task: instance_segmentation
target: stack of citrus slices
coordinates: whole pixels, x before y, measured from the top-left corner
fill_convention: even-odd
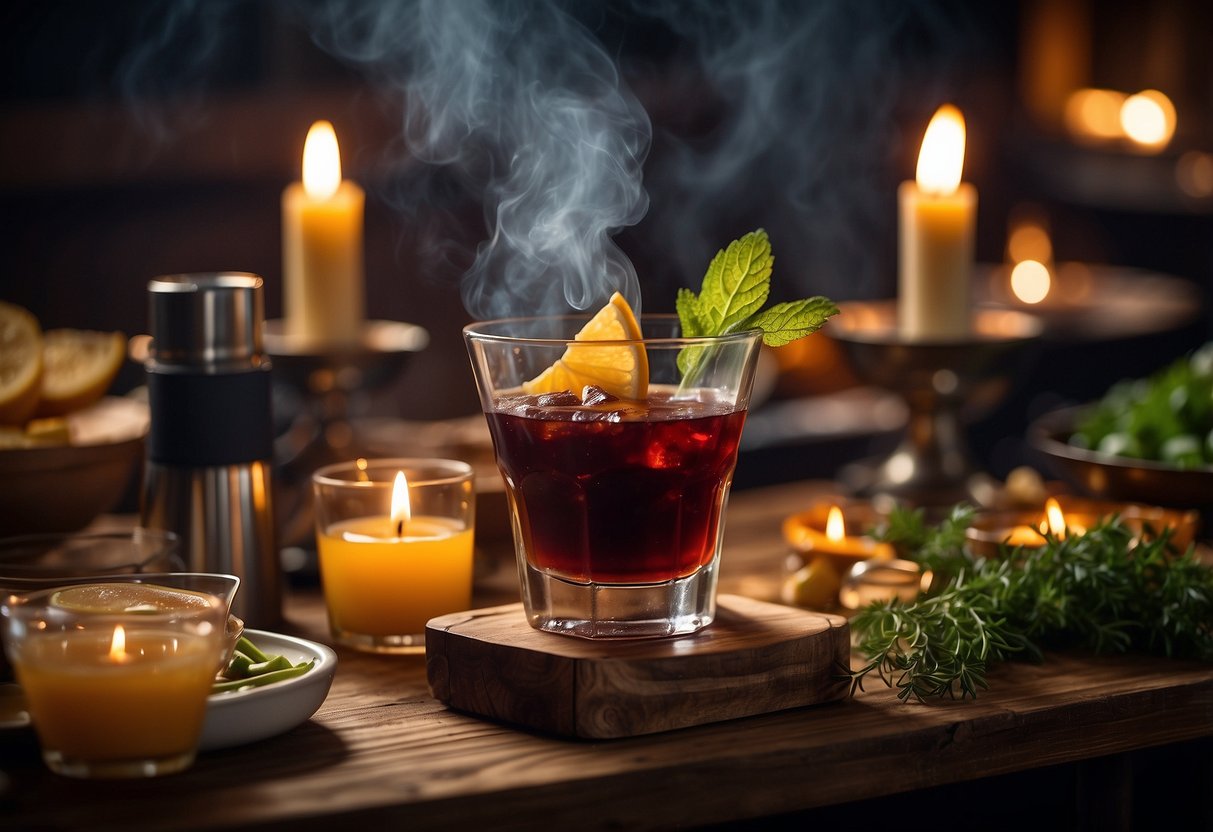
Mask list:
[[[16,447],[69,441],[64,416],[93,404],[105,394],[122,365],[125,354],[125,338],[121,333],[63,329],[43,331],[36,317],[20,306],[0,301],[0,447]]]
[[[604,307],[597,312],[575,336],[576,343],[569,345],[562,357],[533,379],[522,384],[523,392],[533,395],[570,391],[580,394],[586,386],[595,386],[620,399],[643,400],[647,395],[649,380],[649,367],[640,327],[630,306],[620,293],[615,292]],[[627,342],[618,344],[608,343],[614,341]]]

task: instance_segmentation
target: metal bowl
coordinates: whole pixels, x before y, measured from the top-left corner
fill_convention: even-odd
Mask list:
[[[1161,462],[1108,454],[1072,446],[1068,441],[1084,413],[1091,405],[1060,409],[1041,417],[1029,426],[1028,437],[1030,444],[1046,457],[1054,473],[1090,496],[1103,499],[1136,502],[1182,508],[1208,509],[1213,507],[1213,466],[1183,469]]]

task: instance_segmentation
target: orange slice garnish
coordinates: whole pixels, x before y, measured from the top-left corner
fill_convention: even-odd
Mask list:
[[[640,327],[632,310],[621,294],[616,291],[605,306],[595,314],[575,336],[575,343],[568,346],[563,356],[536,377],[522,385],[523,392],[533,395],[569,391],[580,394],[586,386],[597,386],[618,399],[641,400],[647,395],[649,371],[646,351],[642,343],[610,344],[611,341],[639,342],[642,338]]]

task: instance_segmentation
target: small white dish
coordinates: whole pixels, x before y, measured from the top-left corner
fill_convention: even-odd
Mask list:
[[[283,655],[294,664],[314,660],[314,666],[303,675],[264,686],[210,695],[199,748],[201,752],[243,745],[280,734],[306,721],[316,712],[327,696],[336,669],[337,657],[333,650],[322,644],[295,637],[259,630],[245,630],[244,636],[265,653]]]
[[[245,630],[244,635],[265,653],[283,655],[294,664],[314,660],[314,666],[303,675],[264,686],[215,694],[209,697],[199,750],[208,751],[243,745],[281,734],[306,721],[317,711],[327,696],[336,670],[337,657],[333,650],[322,644],[295,637],[259,630]],[[23,693],[17,684],[0,684],[0,730],[28,728],[31,724]]]

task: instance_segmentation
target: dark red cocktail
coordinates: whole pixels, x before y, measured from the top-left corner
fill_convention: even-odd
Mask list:
[[[711,562],[716,554],[720,515],[735,465],[745,412],[716,401],[673,400],[671,392],[657,390],[644,403],[626,402],[600,395],[588,399],[589,407],[573,394],[499,397],[488,417],[499,465],[506,479],[527,559],[533,567],[570,581],[605,583],[656,583],[685,577]]]
[[[464,331],[509,503],[524,612],[531,625],[541,630],[590,638],[624,638],[684,635],[700,630],[714,619],[727,503],[761,340],[757,329],[717,336],[681,337],[675,316],[656,316],[642,320],[643,339],[629,336],[636,323],[616,297],[593,317],[510,319],[472,324]]]

